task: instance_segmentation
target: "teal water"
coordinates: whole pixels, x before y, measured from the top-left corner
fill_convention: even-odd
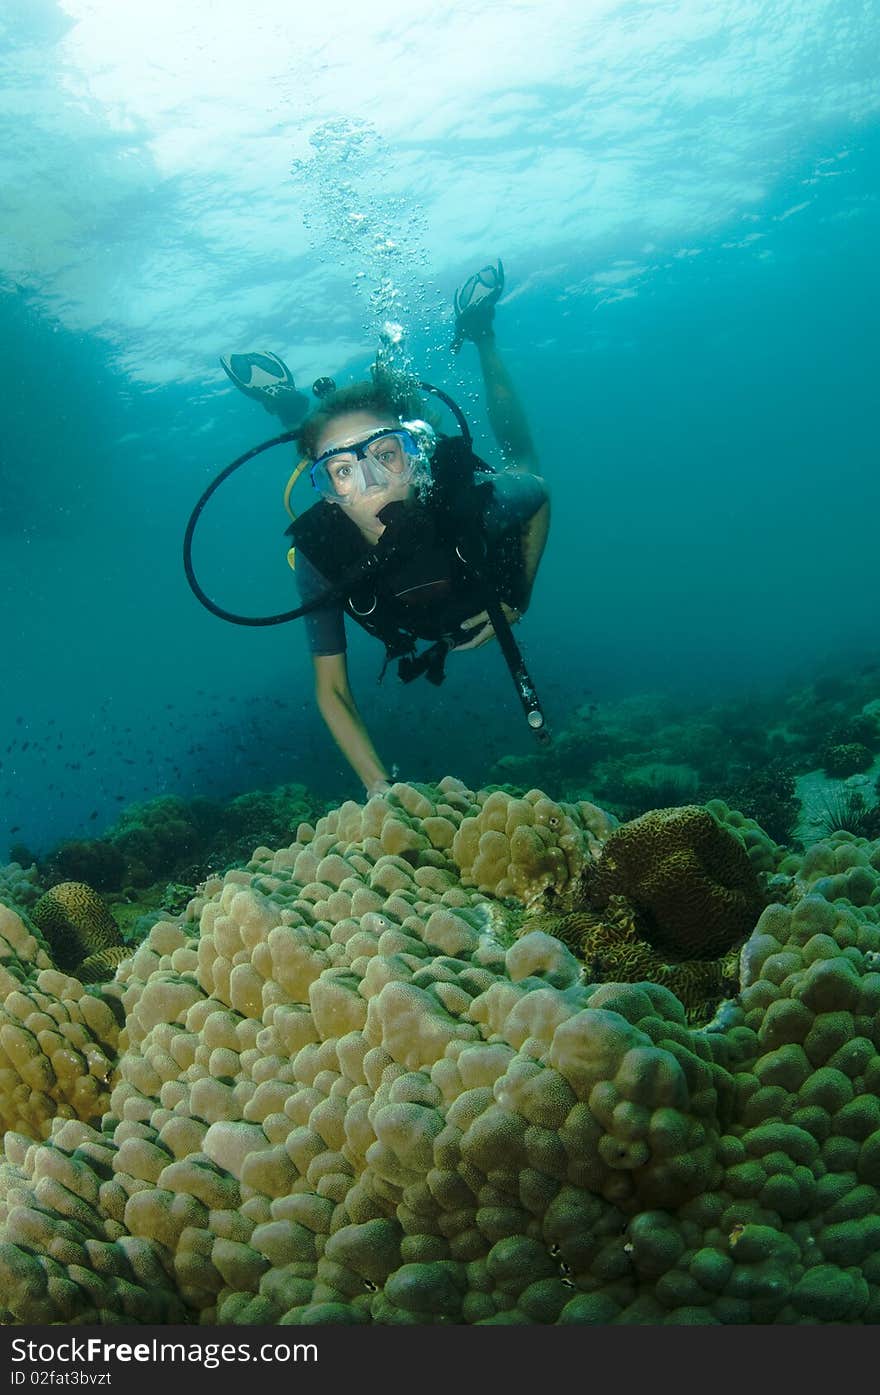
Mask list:
[[[554,522],[532,609],[519,634],[554,728],[585,700],[653,691],[709,698],[759,689],[817,669],[853,671],[876,654],[878,476],[875,420],[880,83],[876,80],[876,15],[860,3],[517,5],[388,6],[370,17],[338,3],[253,22],[232,2],[213,6],[210,27],[162,2],[137,17],[103,0],[7,4],[2,20],[3,210],[0,251],[3,434],[0,461],[0,587],[4,599],[0,737],[0,850],[102,831],[129,802],[167,793],[223,795],[298,779],[331,796],[359,795],[313,708],[304,636],[295,625],[252,631],[227,626],[198,607],[182,576],[181,537],[193,502],[222,464],[275,431],[275,421],[235,392],[218,368],[219,353],[259,346],[282,353],[304,387],[323,372],[346,382],[364,374],[385,319],[402,323],[414,364],[460,399],[491,458],[474,357],[449,354],[452,291],[471,270],[502,254],[508,277],[498,339],[524,397],[554,501]],[[352,684],[378,746],[409,780],[457,774],[476,787],[498,756],[532,749],[498,652],[459,656],[442,690],[377,683],[378,646],[352,635]],[[292,462],[276,450],[240,472],[211,506],[196,546],[199,574],[210,594],[232,610],[276,612],[293,604],[280,495]]]

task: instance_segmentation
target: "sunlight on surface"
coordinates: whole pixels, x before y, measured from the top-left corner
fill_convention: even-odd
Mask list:
[[[57,8],[23,11],[0,102],[0,118],[16,135],[4,162],[6,203],[0,250],[2,283],[35,289],[67,328],[97,333],[117,348],[121,365],[143,381],[159,381],[171,359],[182,376],[198,379],[221,346],[295,324],[299,372],[327,360],[310,326],[333,306],[338,342],[368,341],[388,307],[427,325],[465,267],[502,249],[526,284],[548,263],[566,268],[560,284],[583,286],[590,308],[638,295],[638,278],[613,293],[621,262],[645,263],[644,276],[685,249],[692,256],[720,229],[741,248],[743,219],[764,219],[764,202],[817,132],[866,118],[877,102],[862,8],[823,0],[793,0],[767,8],[745,0],[626,3],[622,0],[453,0],[440,17],[433,0],[389,0],[376,9],[338,0],[249,17],[238,0],[188,8],[173,0],[134,5],[108,0],[58,0]],[[787,204],[793,210],[813,196],[798,189]]]

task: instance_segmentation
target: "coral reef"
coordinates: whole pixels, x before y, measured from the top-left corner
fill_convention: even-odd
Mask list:
[[[831,777],[877,776],[880,759],[880,663],[868,663],[858,671],[826,675],[792,690],[789,682],[779,690],[699,704],[659,693],[585,704],[576,709],[547,746],[526,755],[504,756],[492,770],[493,777],[523,789],[529,785],[552,789],[567,801],[592,800],[627,821],[650,809],[721,800],[757,821],[775,843],[789,845],[803,838],[800,782],[805,775],[825,769]]]
[[[44,1095],[43,1112],[9,1125],[0,1172],[0,1316],[4,1322],[537,1324],[872,1323],[880,1320],[880,933],[875,906],[826,899],[805,860],[785,872],[792,903],[765,907],[739,955],[741,990],[702,1031],[689,1026],[681,1001],[660,983],[589,983],[570,948],[537,928],[515,938],[506,897],[559,898],[624,830],[598,829],[590,810],[556,803],[552,825],[536,789],[522,847],[509,820],[512,797],[472,793],[450,778],[434,788],[401,785],[362,806],[351,802],[298,830],[290,846],[257,848],[247,866],[208,880],[182,916],[158,923],[110,984],[93,991],[47,967],[45,951],[11,910],[0,912],[10,968],[0,1041],[2,1100],[19,1088],[5,1033],[27,1032],[23,1062],[50,1060],[38,1037],[63,1025],[103,1030],[112,1049],[114,993],[124,1012],[105,1104],[81,1037],[78,1068],[96,1093],[91,1109]],[[700,892],[717,911],[706,936],[690,925],[686,942],[717,950],[731,907],[701,870]],[[711,845],[720,831],[688,818],[688,826]]]

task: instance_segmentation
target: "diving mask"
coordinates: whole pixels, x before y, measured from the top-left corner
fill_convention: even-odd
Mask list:
[[[348,507],[371,491],[397,490],[426,477],[429,459],[435,443],[434,431],[424,421],[403,422],[399,427],[379,428],[359,441],[346,443],[323,452],[311,466],[310,475],[313,485],[326,500]]]

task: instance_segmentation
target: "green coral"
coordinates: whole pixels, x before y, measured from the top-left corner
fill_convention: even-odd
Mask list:
[[[800,816],[800,802],[796,795],[794,766],[787,760],[773,759],[751,771],[728,792],[728,802],[759,825],[776,844],[787,844],[791,842]]]
[[[868,770],[873,763],[873,751],[860,742],[845,742],[847,743],[827,744],[823,749],[821,754],[823,770],[830,777],[844,778]]]
[[[209,872],[247,861],[256,844],[273,845],[292,840],[299,823],[316,818],[325,806],[311,796],[304,785],[288,784],[266,791],[249,791],[225,803],[204,798],[187,800],[173,794],[129,806],[102,838],[66,840],[40,861],[40,878],[48,885],[64,880],[82,881],[100,891],[138,891],[169,880],[193,884]]]
[[[6,905],[18,910],[27,910],[37,903],[45,888],[40,885],[38,869],[35,863],[22,863],[14,860],[4,866],[0,866],[0,904]]]

